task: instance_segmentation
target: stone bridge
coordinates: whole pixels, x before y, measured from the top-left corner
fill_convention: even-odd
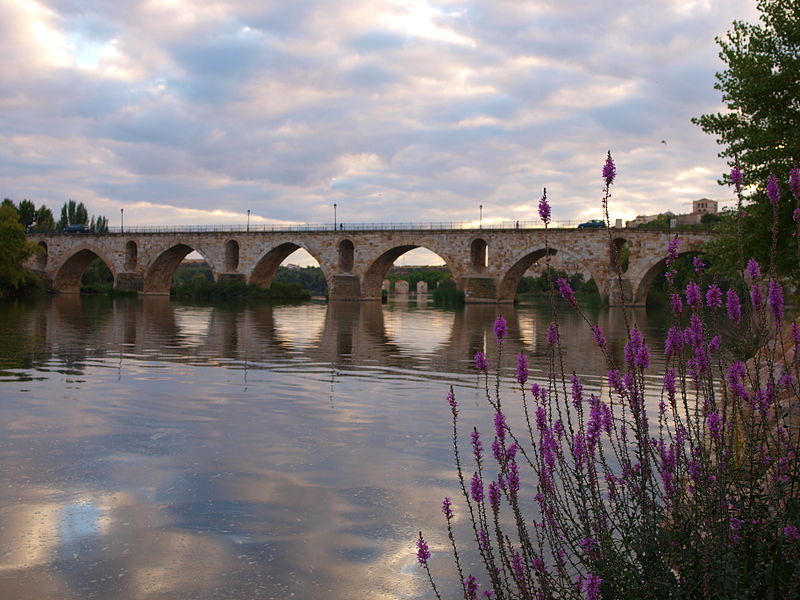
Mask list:
[[[682,240],[681,253],[697,251],[713,235],[706,231],[685,231],[679,232],[627,229],[528,229],[453,229],[332,230],[246,231],[129,232],[65,234],[31,234],[29,238],[43,250],[27,264],[60,292],[78,293],[82,274],[91,262],[100,257],[110,269],[117,288],[136,291],[146,295],[168,295],[174,271],[187,255],[195,250],[206,260],[216,280],[233,277],[268,288],[280,263],[301,247],[317,260],[328,284],[330,298],[341,300],[380,300],[382,282],[394,261],[411,249],[422,247],[435,253],[445,262],[468,303],[513,303],[518,283],[528,269],[549,252],[595,280],[602,295],[615,305],[621,302],[616,262],[622,248],[628,247],[627,267],[621,278],[626,304],[644,305],[651,282],[663,267],[668,240],[677,234]]]

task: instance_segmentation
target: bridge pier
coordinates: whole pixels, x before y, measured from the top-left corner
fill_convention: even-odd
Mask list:
[[[120,290],[142,292],[144,287],[144,278],[141,273],[123,272],[117,274],[114,283],[114,287]]]
[[[615,276],[607,279],[602,289],[603,297],[607,297],[609,306],[623,306],[622,295],[620,288],[620,282],[619,277]],[[634,285],[628,277],[622,277],[622,290],[624,293],[624,305],[629,306],[644,306],[647,300],[638,302],[635,300]]]
[[[498,303],[497,287],[495,278],[488,276],[466,276],[460,278],[458,282],[458,288],[464,292],[465,296],[465,303]]]
[[[340,275],[333,275],[328,282],[329,286],[329,299],[334,300],[381,300],[380,294],[375,298],[366,298],[362,297],[361,286],[361,281],[359,277],[355,275],[338,274]]]

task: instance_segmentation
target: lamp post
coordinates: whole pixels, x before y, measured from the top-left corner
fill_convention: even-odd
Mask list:
[[[482,228],[482,205],[483,204],[479,205],[479,228]]]
[[[124,233],[124,208],[121,208],[120,210],[121,220],[120,233]]]
[[[336,230],[337,224],[337,204],[335,203],[333,204],[334,214],[334,230]]]
[[[247,211],[247,225],[246,229],[248,233],[249,231],[250,211],[250,209],[249,208]]]

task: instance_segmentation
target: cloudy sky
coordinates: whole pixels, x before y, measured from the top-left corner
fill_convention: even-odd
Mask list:
[[[691,117],[721,108],[713,74],[722,68],[714,38],[728,30],[733,19],[756,21],[755,0],[126,0],[0,0],[0,194],[18,201],[26,197],[57,210],[68,197],[80,201],[116,226],[123,207],[126,225],[245,223],[248,208],[252,223],[319,223],[333,221],[333,203],[344,222],[476,221],[482,204],[484,223],[533,220],[542,187],[547,186],[556,220],[600,218],[601,165],[609,148],[619,165],[611,218],[665,211],[688,212],[692,198],[728,199],[730,193],[715,182],[725,168],[714,140],[689,122]]]

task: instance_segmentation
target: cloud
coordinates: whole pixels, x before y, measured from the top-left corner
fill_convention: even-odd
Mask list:
[[[333,201],[347,220],[402,221],[474,220],[479,203],[487,220],[532,220],[536,199],[547,185],[557,220],[599,217],[599,172],[607,149],[614,151],[620,173],[611,213],[622,218],[664,209],[680,212],[696,197],[727,198],[715,181],[724,168],[713,141],[691,124],[689,118],[720,107],[713,74],[721,68],[713,38],[729,29],[732,19],[755,19],[752,0],[582,2],[577,0],[515,2],[395,0],[342,2],[307,0],[289,3],[240,0],[107,3],[100,0],[28,0],[0,5],[0,182],[4,196],[45,201],[55,209],[69,197],[86,202],[94,213],[126,207],[126,224],[146,224],[155,217],[189,225],[243,217],[249,208],[255,218],[304,223],[329,221]]]

